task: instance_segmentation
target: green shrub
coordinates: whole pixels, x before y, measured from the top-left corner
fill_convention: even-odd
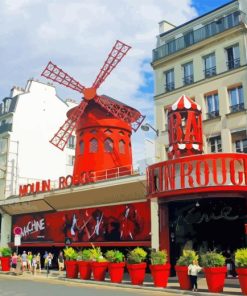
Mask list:
[[[91,254],[91,258],[93,261],[100,262],[104,262],[108,261],[103,257],[103,254],[100,247],[92,247],[94,248],[90,249]]]
[[[151,264],[154,265],[162,265],[167,263],[167,251],[165,250],[161,250],[157,251],[154,249],[152,249],[151,252],[150,256]]]
[[[235,261],[236,267],[238,267],[247,268],[247,248],[243,248],[241,249],[237,249],[235,253]]]
[[[78,256],[78,254],[75,249],[71,247],[68,247],[63,250],[64,251],[64,255],[67,261],[68,260],[76,260]]]
[[[189,266],[194,260],[198,261],[198,256],[194,250],[183,250],[183,252],[181,256],[179,258],[176,263],[176,265],[183,266]]]
[[[108,261],[114,263],[119,263],[124,261],[124,254],[121,252],[117,250],[108,250],[105,254],[105,256],[107,260]]]
[[[220,253],[218,253],[215,251],[209,251],[211,252],[206,252],[206,253],[201,255],[200,260],[202,266],[205,267],[220,267],[225,266],[225,262],[226,258]]]
[[[91,251],[91,249],[84,249],[78,252],[77,260],[88,261],[90,261],[92,256]]]
[[[144,261],[145,261],[145,260],[147,256],[147,252],[143,249],[139,247],[137,247],[134,249],[129,251],[127,255],[127,262],[130,264],[135,264],[140,263]]]
[[[12,250],[10,248],[6,247],[2,247],[0,250],[0,254],[1,252],[2,257],[10,257],[12,254]]]

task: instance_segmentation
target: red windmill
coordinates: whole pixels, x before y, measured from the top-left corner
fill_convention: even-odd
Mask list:
[[[79,92],[83,94],[83,99],[78,106],[70,110],[67,114],[68,118],[53,137],[50,142],[58,148],[63,150],[73,131],[76,130],[77,142],[74,169],[74,175],[81,175],[82,172],[91,171],[95,171],[114,168],[133,164],[132,163],[131,141],[130,143],[131,129],[137,131],[145,117],[139,111],[116,100],[104,95],[98,95],[97,90],[107,77],[127,53],[130,47],[120,41],[116,41],[103,66],[91,87],[88,88],[84,86],[51,62],[50,61],[41,75],[47,78]]]

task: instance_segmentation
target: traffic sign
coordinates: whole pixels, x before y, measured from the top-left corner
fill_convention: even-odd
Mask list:
[[[21,235],[16,234],[14,237],[14,245],[18,247],[19,246],[21,245]]]
[[[20,235],[22,232],[22,228],[17,226],[17,228],[16,226],[13,230],[14,235]]]

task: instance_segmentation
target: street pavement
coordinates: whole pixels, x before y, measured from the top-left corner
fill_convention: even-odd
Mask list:
[[[15,276],[11,273],[0,272],[0,296],[42,296],[75,296],[79,295],[88,296],[126,296],[133,296],[146,295],[153,296],[189,295],[208,296],[215,295],[233,296],[242,295],[239,285],[238,279],[228,278],[225,283],[224,292],[220,294],[213,293],[209,293],[207,287],[206,282],[204,277],[200,277],[198,281],[199,292],[196,292],[180,290],[178,282],[176,277],[169,278],[167,289],[155,288],[153,285],[151,275],[147,274],[143,286],[134,286],[130,284],[129,277],[127,273],[126,273],[122,284],[112,284],[107,276],[105,282],[97,282],[92,280],[84,281],[77,279],[68,279],[65,277],[65,273],[60,274],[56,271],[51,271],[48,277],[44,270],[42,273],[37,273],[35,276],[27,272],[22,275]]]

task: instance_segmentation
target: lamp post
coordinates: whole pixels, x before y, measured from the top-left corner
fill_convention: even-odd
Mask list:
[[[150,127],[156,134],[156,136],[159,136],[159,130],[158,129],[156,130],[153,126],[148,123],[145,123],[145,124],[141,126],[141,129],[144,131],[149,131]]]

